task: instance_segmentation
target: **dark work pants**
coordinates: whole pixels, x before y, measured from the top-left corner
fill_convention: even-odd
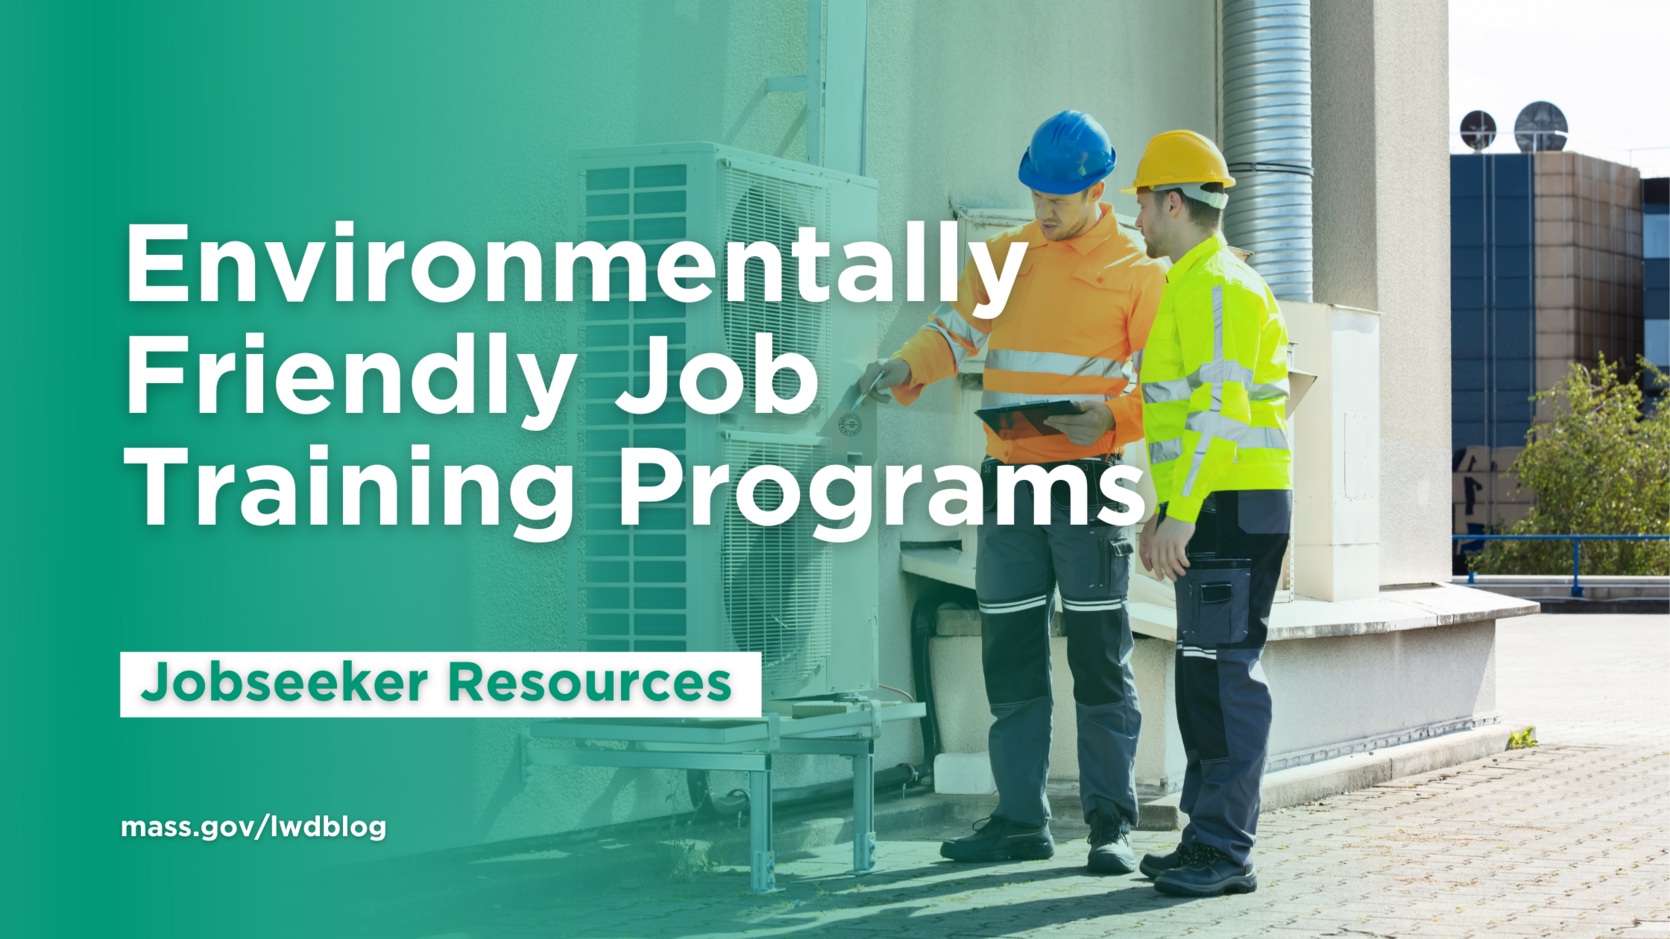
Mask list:
[[[1192,569],[1177,585],[1178,641],[1175,664],[1176,709],[1187,762],[1180,807],[1191,818],[1181,843],[1208,845],[1244,865],[1255,841],[1261,781],[1267,754],[1272,708],[1270,692],[1260,661],[1267,634],[1271,607],[1289,537],[1292,493],[1284,490],[1219,491],[1209,498],[1188,548]],[[1231,558],[1245,562],[1233,568]]]
[[[1126,607],[1131,547],[1128,528],[1070,524],[1067,507],[1053,505],[1050,525],[1033,524],[1033,487],[1019,484],[1015,493],[1015,525],[998,525],[996,511],[988,507],[978,534],[976,585],[982,617],[982,657],[985,687],[995,721],[989,733],[990,761],[999,792],[997,815],[1023,825],[1042,825],[1051,818],[1045,791],[1052,734],[1050,624],[1054,611],[1052,588],[1059,586],[1064,612],[1068,662],[1074,681],[1081,801],[1086,817],[1097,809],[1135,824],[1138,814],[1133,768],[1141,721],[1131,663],[1134,646]]]

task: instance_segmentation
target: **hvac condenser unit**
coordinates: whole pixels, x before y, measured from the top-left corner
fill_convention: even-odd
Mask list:
[[[630,303],[623,262],[616,262],[609,302],[591,301],[590,263],[577,265],[569,343],[581,356],[566,402],[569,453],[578,468],[575,523],[570,536],[569,618],[586,650],[760,651],[767,700],[874,689],[877,679],[878,512],[867,536],[838,546],[815,539],[809,486],[814,472],[829,463],[875,463],[874,406],[845,412],[843,396],[876,354],[876,316],[870,304],[846,304],[834,289],[825,304],[801,300],[791,248],[800,228],[813,226],[833,256],[818,263],[818,282],[833,288],[844,261],[841,245],[876,239],[876,183],[869,179],[704,142],[577,150],[576,241],[635,241],[646,251],[648,299]],[[775,355],[796,351],[815,364],[820,384],[814,405],[800,415],[756,415],[753,410],[755,333],[772,332]],[[668,502],[644,504],[636,527],[620,524],[620,449],[628,446],[670,449],[686,467],[686,486]],[[748,384],[743,400],[724,415],[703,415],[677,400],[682,365],[709,351],[725,354],[738,364]],[[781,465],[801,483],[800,509],[777,528],[752,525],[735,507],[736,484],[750,467]],[[684,239],[705,245],[719,273],[702,302],[678,304],[659,291],[654,269],[665,247]],[[761,263],[750,260],[746,301],[725,300],[726,242],[775,243],[784,262],[782,303],[765,303]],[[668,336],[668,402],[651,415],[631,415],[613,404],[623,390],[642,395],[648,387],[649,337]],[[729,464],[731,481],[712,496],[712,525],[692,525],[690,466]],[[776,507],[781,489],[768,482],[757,489],[761,508]],[[786,370],[775,380],[780,398],[793,396],[799,380]],[[703,393],[717,397],[719,374],[708,371]]]

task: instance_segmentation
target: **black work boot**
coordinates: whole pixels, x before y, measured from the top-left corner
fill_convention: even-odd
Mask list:
[[[1238,865],[1217,848],[1201,845],[1193,845],[1188,848],[1181,866],[1163,872],[1153,881],[1158,892],[1174,896],[1207,897],[1230,893],[1251,893],[1258,887],[1253,864]]]
[[[1140,870],[1143,875],[1153,879],[1157,878],[1163,872],[1180,867],[1189,849],[1180,843],[1174,850],[1167,854],[1147,853],[1140,864]]]
[[[1087,863],[1088,870],[1093,873],[1104,874],[1130,874],[1136,869],[1136,858],[1129,840],[1129,825],[1123,818],[1097,810],[1092,812],[1089,819],[1091,830],[1089,837],[1090,847]]]
[[[1054,856],[1054,845],[1047,823],[1040,826],[1023,826],[998,816],[991,816],[975,824],[975,834],[964,838],[943,842],[940,851],[941,856],[958,862],[992,862],[1023,859],[1048,859]]]

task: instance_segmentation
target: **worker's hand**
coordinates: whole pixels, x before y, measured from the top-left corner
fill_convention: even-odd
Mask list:
[[[901,359],[895,358],[869,364],[859,382],[859,389],[869,389],[867,396],[878,402],[886,403],[892,399],[881,393],[883,389],[909,383],[911,375],[909,363]]]
[[[1157,526],[1154,519],[1150,519],[1143,532],[1140,556],[1145,568],[1156,573],[1163,579],[1175,581],[1186,575],[1189,564],[1186,554],[1186,548],[1196,528],[1195,524],[1168,517]]]
[[[1151,555],[1151,550],[1159,515],[1157,511],[1146,520],[1138,540],[1138,553],[1139,559],[1146,571],[1153,572],[1154,566]]]
[[[1046,419],[1044,423],[1063,431],[1075,446],[1091,446],[1114,427],[1114,419],[1111,411],[1103,402],[1089,401],[1076,402],[1081,412],[1076,415],[1058,415]]]

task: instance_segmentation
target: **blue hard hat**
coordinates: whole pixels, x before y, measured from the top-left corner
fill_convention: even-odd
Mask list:
[[[1116,155],[1106,131],[1093,117],[1082,112],[1065,110],[1047,120],[1036,130],[1019,166],[1019,180],[1031,189],[1054,194],[1073,194],[1087,189],[1107,176],[1115,167]]]

